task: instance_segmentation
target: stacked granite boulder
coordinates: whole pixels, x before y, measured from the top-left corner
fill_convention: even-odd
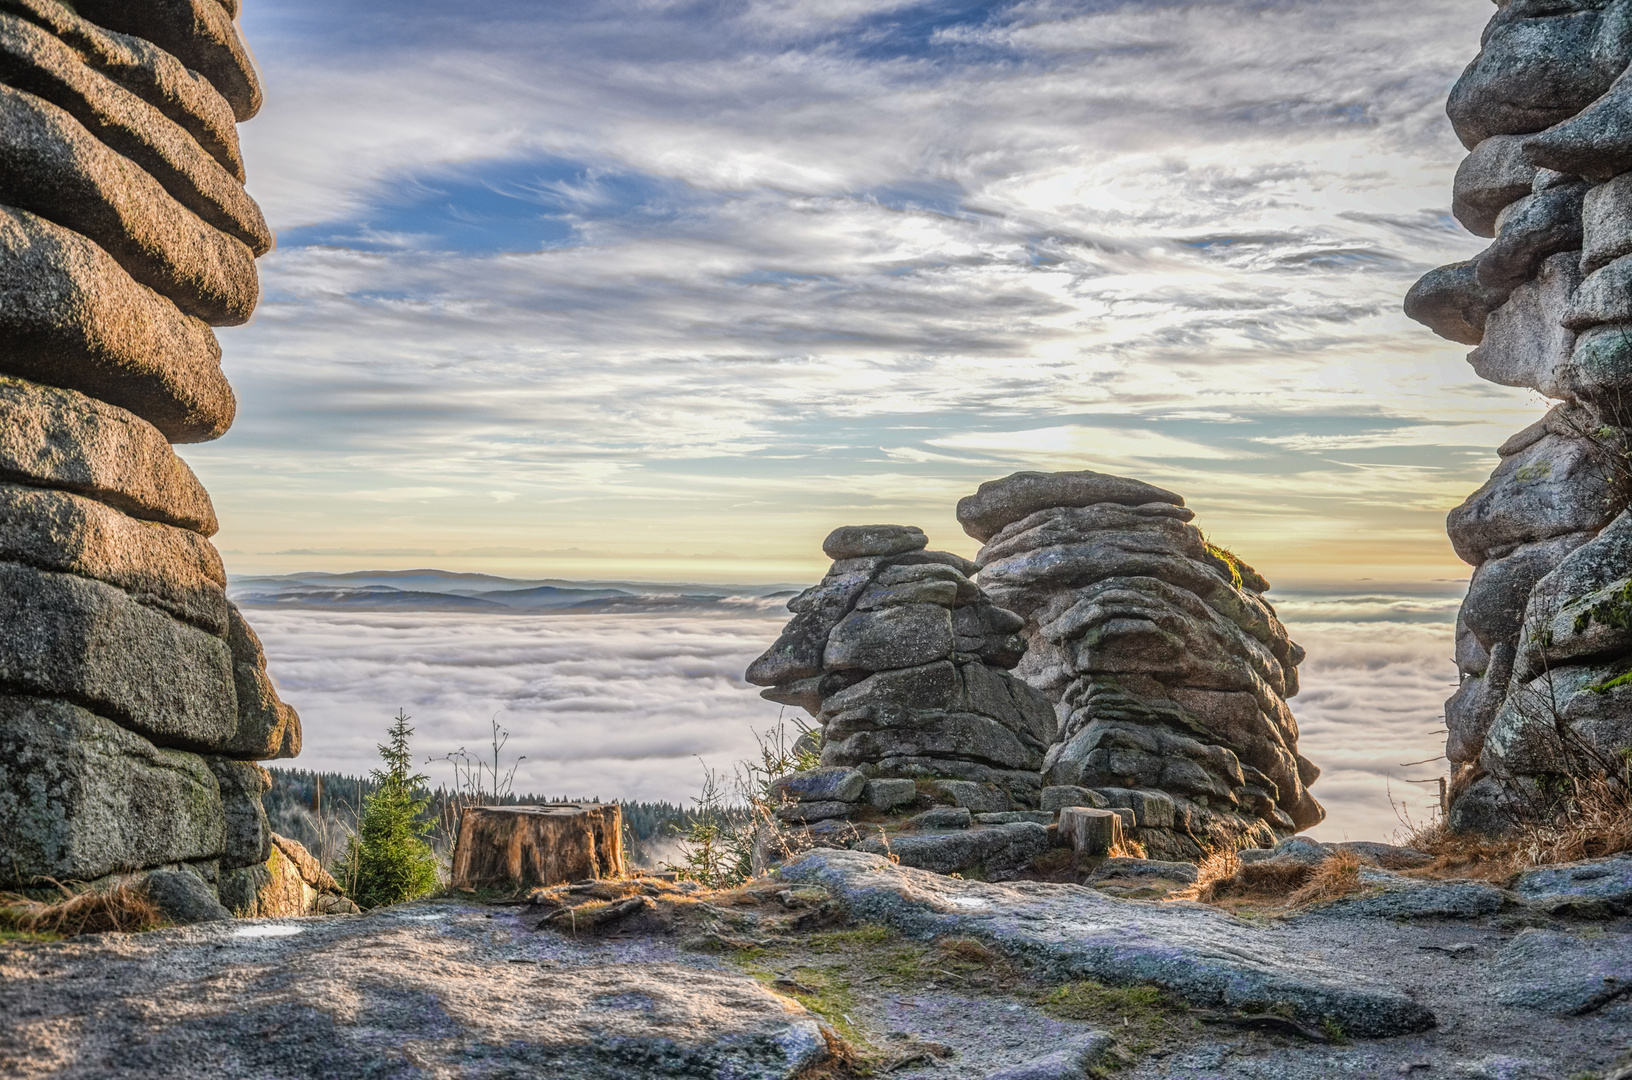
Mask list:
[[[1021,473],[987,483],[958,504],[958,519],[980,542],[978,582],[995,603],[1022,616],[1028,648],[1015,672],[1057,705],[1059,733],[1041,768],[1050,802],[1061,802],[1054,790],[1086,789],[1112,805],[1135,810],[1135,836],[1157,857],[1197,858],[1206,847],[1265,846],[1322,820],[1325,812],[1307,791],[1319,770],[1297,753],[1298,726],[1285,701],[1297,692],[1297,666],[1304,657],[1262,595],[1270,586],[1250,567],[1205,540],[1180,496],[1139,481],[1087,472]]]
[[[297,753],[300,722],[271,688],[257,638],[227,599],[221,560],[207,539],[218,527],[209,496],[170,444],[211,440],[227,430],[236,409],[211,326],[244,323],[258,300],[255,260],[273,241],[258,208],[245,192],[235,124],[255,114],[261,91],[234,24],[236,0],[0,0],[0,687],[0,881],[13,888],[165,867],[186,874],[232,906],[245,907],[263,881],[271,842],[260,798],[269,777],[255,762]]]
[[[944,787],[952,799],[965,807],[991,813],[1038,805],[1040,764],[1054,737],[1054,710],[1033,689],[1008,674],[1024,653],[1020,618],[998,607],[969,579],[975,565],[952,553],[927,551],[927,536],[918,528],[885,525],[841,527],[828,536],[822,549],[835,562],[821,582],[787,603],[794,616],[777,642],[748,669],[747,676],[770,700],[805,708],[822,725],[820,759],[824,769],[783,786],[807,809],[791,808],[787,816],[805,821],[844,816],[864,802],[886,807],[911,801],[915,780],[953,782]]]
[[[1462,682],[1445,709],[1452,776],[1449,822],[1454,829],[1493,832],[1548,811],[1571,779],[1611,773],[1632,741],[1632,655],[1632,521],[1628,521],[1629,467],[1626,425],[1632,421],[1632,39],[1632,5],[1623,0],[1513,0],[1494,14],[1478,55],[1452,90],[1447,113],[1470,154],[1456,175],[1452,211],[1471,232],[1494,240],[1476,259],[1431,271],[1408,294],[1406,312],[1450,340],[1476,346],[1468,358],[1478,376],[1503,385],[1530,388],[1557,402],[1543,419],[1506,441],[1491,480],[1451,513],[1447,526],[1457,555],[1476,567],[1458,623],[1456,658]]]

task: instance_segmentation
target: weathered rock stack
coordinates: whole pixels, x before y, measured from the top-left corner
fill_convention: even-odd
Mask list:
[[[1492,479],[1449,516],[1449,532],[1457,554],[1476,567],[1458,624],[1456,659],[1463,681],[1445,708],[1453,773],[1449,822],[1459,830],[1496,831],[1549,807],[1571,778],[1605,773],[1632,744],[1632,654],[1632,524],[1627,518],[1630,467],[1626,426],[1632,419],[1632,41],[1632,5],[1622,0],[1512,1],[1494,15],[1477,56],[1451,92],[1447,113],[1470,154],[1456,176],[1452,211],[1471,232],[1495,240],[1477,259],[1431,271],[1407,296],[1406,312],[1449,339],[1478,347],[1468,357],[1477,375],[1504,385],[1531,388],[1558,402],[1544,419],[1507,440]]]
[[[1113,805],[1132,808],[1139,819],[1134,835],[1155,855],[1197,858],[1205,845],[1273,845],[1278,838],[1320,822],[1325,813],[1307,791],[1319,771],[1297,752],[1298,727],[1285,701],[1298,691],[1296,666],[1304,657],[1262,596],[1269,583],[1236,557],[1207,543],[1178,495],[1138,481],[1091,472],[1020,473],[985,484],[958,504],[958,517],[967,532],[981,542],[978,581],[994,602],[1023,616],[1028,649],[1015,672],[1057,704],[1060,731],[1043,764],[1044,785],[1093,789]]]
[[[827,538],[822,549],[835,563],[820,583],[787,603],[794,616],[776,643],[748,669],[747,677],[771,700],[805,708],[822,724],[821,770],[801,775],[781,787],[793,803],[784,816],[805,822],[846,817],[864,804],[886,809],[914,801],[916,780],[941,783],[949,800],[976,812],[1000,812],[1037,805],[1042,757],[1054,739],[1054,712],[1045,699],[1008,673],[1024,653],[1020,618],[998,607],[969,578],[975,566],[953,553],[926,551],[927,537],[917,528],[885,525],[840,527]]]
[[[0,4],[0,688],[0,880],[12,887],[159,867],[185,868],[232,906],[249,907],[271,851],[260,798],[269,778],[254,761],[294,755],[300,743],[298,717],[278,699],[266,676],[258,641],[226,598],[223,564],[208,540],[218,525],[208,495],[169,444],[213,439],[227,430],[236,409],[210,326],[244,323],[258,299],[255,257],[271,248],[271,234],[245,188],[234,123],[252,117],[261,99],[256,77],[233,22],[237,0],[3,0]]]

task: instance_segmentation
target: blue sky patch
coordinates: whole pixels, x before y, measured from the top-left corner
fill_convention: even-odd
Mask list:
[[[374,205],[348,220],[287,229],[279,234],[279,244],[287,247],[320,244],[371,250],[429,250],[463,252],[533,251],[579,245],[581,228],[592,223],[613,223],[635,231],[659,228],[680,216],[688,205],[711,199],[689,186],[667,178],[601,168],[563,158],[543,157],[522,160],[485,161],[406,178],[381,189]]]

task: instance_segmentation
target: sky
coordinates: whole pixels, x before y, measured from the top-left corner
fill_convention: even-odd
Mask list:
[[[266,107],[242,129],[250,182],[279,239],[261,265],[264,299],[253,324],[219,334],[242,409],[225,439],[184,449],[223,512],[219,544],[237,573],[427,565],[513,574],[737,581],[804,580],[821,571],[820,536],[844,522],[918,523],[936,546],[973,554],[952,508],[981,482],[1022,468],[1092,468],[1137,476],[1185,494],[1209,534],[1285,585],[1375,581],[1432,589],[1467,577],[1443,536],[1443,514],[1488,474],[1498,443],[1541,411],[1533,396],[1478,381],[1453,345],[1403,318],[1401,297],[1420,272],[1479,249],[1448,215],[1450,178],[1461,155],[1442,106],[1491,9],[1473,0],[927,3],[886,0],[432,4],[414,0],[285,0],[247,4],[241,23],[267,83]]]
[[[1404,318],[1400,301],[1421,272],[1480,250],[1449,214],[1451,176],[1463,155],[1442,108],[1492,9],[1476,0],[1088,0],[993,3],[832,0],[438,4],[415,0],[250,0],[241,22],[266,84],[266,107],[242,129],[250,186],[279,238],[261,265],[263,301],[252,324],[219,332],[240,418],[221,441],[181,448],[215,497],[231,573],[430,567],[531,578],[808,583],[826,568],[819,540],[841,523],[919,524],[937,547],[973,555],[953,508],[982,482],[1022,469],[1099,469],[1181,492],[1209,536],[1263,571],[1309,654],[1297,707],[1309,756],[1329,767],[1315,794],[1345,811],[1334,830],[1381,839],[1392,785],[1438,749],[1438,706],[1450,689],[1450,618],[1469,571],[1450,551],[1442,520],[1494,467],[1496,446],[1543,411],[1535,395],[1479,381],[1456,346]],[[536,783],[581,779],[659,798],[695,789],[696,754],[725,765],[770,713],[739,677],[785,612],[605,622],[252,612],[287,697],[308,716],[306,766],[367,765],[374,720],[418,709],[436,746],[479,740],[491,715],[529,716]]]

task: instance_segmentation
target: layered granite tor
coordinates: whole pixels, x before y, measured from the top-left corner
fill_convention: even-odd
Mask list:
[[[1452,211],[1467,229],[1494,242],[1476,259],[1431,271],[1407,295],[1406,312],[1445,338],[1475,347],[1468,358],[1480,378],[1533,390],[1556,402],[1544,418],[1506,441],[1490,480],[1450,514],[1447,527],[1457,554],[1476,568],[1458,622],[1456,656],[1462,683],[1446,705],[1447,753],[1453,769],[1449,823],[1457,830],[1495,832],[1555,811],[1577,782],[1617,770],[1632,742],[1632,535],[1627,427],[1632,420],[1632,43],[1632,4],[1624,0],[1511,0],[1495,12],[1479,52],[1451,92],[1447,112],[1469,155],[1456,174]]]
[[[18,887],[165,867],[189,871],[232,908],[251,901],[270,848],[261,798],[269,777],[255,762],[298,753],[300,721],[271,687],[257,638],[227,598],[222,561],[208,540],[218,525],[208,495],[171,444],[212,440],[228,430],[236,409],[211,326],[243,324],[258,302],[256,260],[273,242],[260,210],[246,192],[235,124],[252,117],[261,103],[258,81],[234,22],[235,0],[0,0],[0,883]]]
[[[766,687],[765,698],[806,709],[821,725],[820,757],[826,781],[798,786],[801,802],[824,804],[824,810],[803,810],[800,820],[845,816],[867,798],[863,782],[884,779],[915,781],[955,780],[983,788],[991,811],[1038,806],[1041,764],[1055,736],[1053,709],[1041,695],[1009,674],[1024,652],[1020,617],[996,606],[970,578],[975,565],[953,553],[928,551],[926,534],[912,526],[880,525],[837,528],[822,545],[834,563],[822,581],[787,603],[794,616],[778,640],[747,670],[747,680]]]
[[[1127,792],[1165,793],[1176,807],[1172,822],[1140,822],[1139,836],[1155,854],[1195,858],[1209,847],[1266,846],[1321,821],[1325,813],[1308,791],[1320,771],[1297,752],[1298,726],[1285,701],[1298,692],[1297,667],[1304,657],[1262,595],[1270,585],[1248,565],[1206,541],[1179,495],[1136,480],[1087,472],[1019,473],[985,484],[958,504],[958,520],[983,546],[977,556],[979,584],[997,605],[1022,617],[1028,648],[1014,672],[1048,696],[1058,711],[1058,735],[1041,765],[1044,786],[1093,789],[1116,805],[1128,806]]]

